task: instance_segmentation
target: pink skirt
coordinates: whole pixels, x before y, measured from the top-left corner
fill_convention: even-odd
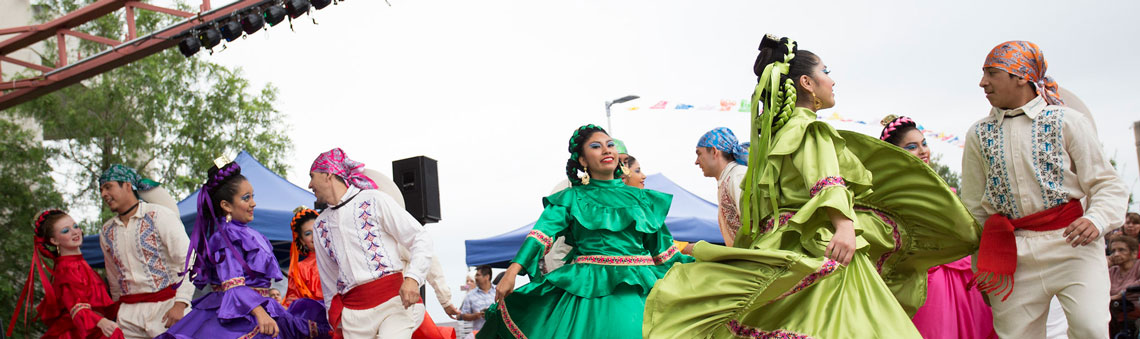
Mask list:
[[[971,260],[969,256],[945,265],[932,267],[929,271],[926,303],[918,309],[912,321],[925,339],[958,338],[981,339],[998,338],[994,330],[992,313],[990,307],[986,305],[980,292],[976,289],[967,289],[967,285],[972,278]]]

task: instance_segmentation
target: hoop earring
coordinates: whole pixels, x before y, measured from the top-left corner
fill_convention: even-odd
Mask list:
[[[588,185],[590,181],[590,176],[587,168],[584,167],[584,173],[580,178],[580,182],[584,185]]]
[[[813,93],[811,93],[813,102],[813,111],[817,111],[821,108],[823,104],[821,100]]]

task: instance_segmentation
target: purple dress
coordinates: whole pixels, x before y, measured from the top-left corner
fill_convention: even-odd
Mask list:
[[[194,277],[193,282],[199,289],[210,284],[215,291],[193,301],[193,310],[158,338],[176,338],[180,339],[203,338],[219,339],[238,338],[271,338],[256,331],[257,321],[251,311],[259,305],[276,321],[279,331],[277,339],[329,337],[330,329],[324,307],[316,300],[298,299],[287,310],[268,294],[271,281],[283,279],[269,241],[265,236],[240,222],[220,223],[218,230],[209,237],[210,258],[217,265],[207,265]]]

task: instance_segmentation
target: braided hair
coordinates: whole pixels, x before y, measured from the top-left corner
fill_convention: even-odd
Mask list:
[[[207,172],[207,181],[198,192],[197,203],[197,215],[192,232],[183,274],[189,273],[191,280],[206,269],[210,269],[217,264],[212,257],[208,239],[216,230],[224,215],[220,205],[223,200],[231,202],[238,190],[241,183],[247,180],[241,173],[241,167],[235,162],[230,162],[219,168],[215,164]],[[246,264],[243,258],[237,256],[238,260],[245,268]]]
[[[58,247],[50,243],[50,240],[54,232],[54,224],[68,215],[64,211],[57,209],[49,209],[40,213],[33,222],[34,226],[34,234],[35,250],[44,257],[53,259],[59,256]]]
[[[770,88],[769,84],[760,84],[757,89],[759,93],[759,101],[766,106],[772,106],[776,114],[773,118],[772,128],[777,130],[785,124],[798,99],[797,91],[804,90],[799,87],[798,79],[805,75],[810,77],[815,67],[819,65],[820,60],[817,55],[807,50],[799,50],[796,42],[787,38],[778,38],[770,34],[764,37],[759,47],[759,53],[754,64],[754,74],[758,77],[758,81],[763,81],[765,70],[774,63],[781,62],[788,64],[787,70],[777,78],[769,80],[779,84],[778,88]]]
[[[219,219],[224,216],[220,204],[223,201],[233,202],[233,198],[237,193],[242,182],[246,181],[246,178],[242,175],[240,166],[235,162],[231,162],[220,168],[213,166],[207,171],[208,179],[203,189],[208,192],[211,198],[212,212],[220,215],[213,215],[214,219]]]
[[[909,117],[892,115],[888,115],[882,119],[881,124],[884,126],[881,133],[880,139],[889,143],[899,146],[903,136],[912,130],[918,130],[917,123]]]
[[[576,129],[569,141],[568,151],[571,157],[567,160],[566,169],[566,174],[572,186],[577,186],[582,184],[579,178],[579,171],[586,172],[586,169],[579,163],[578,159],[582,156],[582,152],[584,144],[593,134],[599,132],[609,135],[602,127],[591,124],[587,124]],[[619,165],[614,172],[614,178],[621,178],[623,173]]]
[[[290,224],[293,235],[294,242],[302,255],[307,255],[312,249],[305,247],[302,241],[302,226],[307,222],[316,219],[320,214],[314,210],[301,206],[293,209],[294,214]]]

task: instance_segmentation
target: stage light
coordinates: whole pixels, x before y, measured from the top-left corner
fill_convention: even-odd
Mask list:
[[[291,18],[295,19],[304,14],[307,13],[310,7],[310,3],[305,0],[285,0],[285,8],[288,14]]]
[[[246,34],[252,34],[264,27],[264,21],[261,14],[255,12],[251,12],[243,16],[241,20],[241,26]]]
[[[235,20],[228,20],[220,25],[220,31],[221,35],[228,43],[233,41],[242,35],[242,28],[240,24]]]
[[[204,48],[210,49],[216,46],[220,43],[221,39],[220,33],[217,28],[211,27],[206,28],[198,32],[198,38],[201,44]]]
[[[179,44],[179,52],[186,57],[190,57],[196,53],[201,49],[201,45],[198,39],[191,34],[185,37]]]
[[[270,26],[274,26],[284,20],[287,13],[285,9],[279,6],[270,6],[264,11],[263,16],[265,20]]]
[[[326,7],[333,2],[331,1],[333,0],[310,0],[312,7],[318,10],[322,9]]]

